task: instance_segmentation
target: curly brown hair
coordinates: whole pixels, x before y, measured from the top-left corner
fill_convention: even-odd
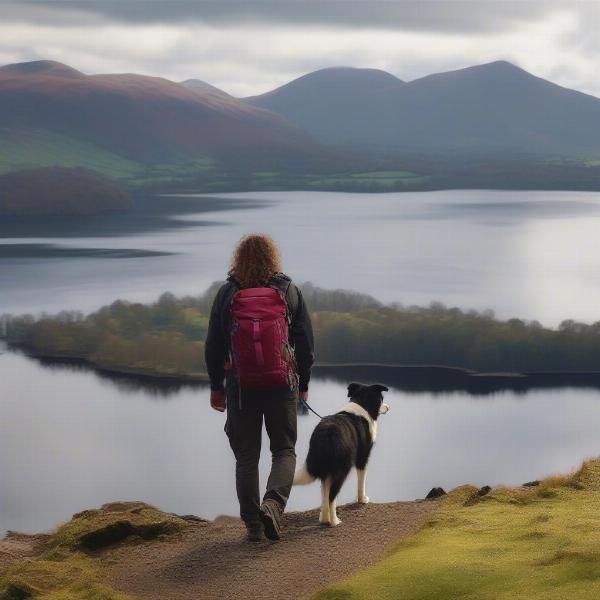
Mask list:
[[[276,273],[281,271],[280,257],[278,248],[275,242],[270,236],[263,234],[250,234],[241,238],[236,247],[233,254],[229,274],[242,288],[261,287],[266,286],[270,278]]]

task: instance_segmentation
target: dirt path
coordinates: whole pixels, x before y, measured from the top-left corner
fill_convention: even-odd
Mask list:
[[[348,575],[379,560],[394,543],[416,530],[422,521],[438,505],[434,500],[383,504],[346,505],[339,508],[338,513],[343,522],[338,528],[319,527],[316,510],[286,515],[285,538],[276,543],[266,541],[251,545],[244,541],[244,528],[239,520],[226,517],[195,526],[182,534],[159,543],[153,542],[115,548],[102,553],[102,561],[107,567],[108,582],[117,589],[143,600],[201,600],[216,599],[273,600],[305,598],[324,586]]]

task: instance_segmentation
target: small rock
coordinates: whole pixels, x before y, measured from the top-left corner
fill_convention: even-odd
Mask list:
[[[100,512],[96,509],[88,509],[90,510],[85,510],[74,514],[72,518],[75,519],[84,518],[88,518],[92,516],[96,515]]]
[[[428,499],[435,499],[443,496],[447,494],[446,493],[444,489],[440,487],[435,487],[430,490],[430,491],[425,498]]]
[[[191,515],[174,515],[185,521],[191,522],[202,523],[208,523],[208,520],[200,517],[199,516],[190,514]]]
[[[523,487],[535,487],[540,485],[540,481],[539,480],[535,480],[533,481],[527,482],[523,484]]]
[[[482,497],[488,494],[492,489],[491,487],[486,485],[486,486],[481,487],[478,491],[477,494],[479,497]]]

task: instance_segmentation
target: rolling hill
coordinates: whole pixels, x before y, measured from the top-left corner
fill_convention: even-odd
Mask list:
[[[380,136],[373,131],[373,115],[377,115],[392,97],[407,85],[389,73],[375,69],[343,67],[320,69],[303,76],[267,93],[244,99],[247,103],[253,106],[267,109],[280,114],[312,135],[322,143],[340,146],[346,144],[357,146],[369,146],[372,140]]]
[[[543,156],[600,157],[600,99],[562,87],[533,75],[504,60],[491,63],[433,75],[405,83],[384,72],[365,69],[327,69],[306,75],[268,93],[245,99],[248,104],[277,112],[311,134],[322,143],[337,145],[346,144],[361,148],[389,152],[430,154],[456,152],[467,154],[513,155],[519,153]]]
[[[260,96],[238,99],[197,78],[177,83],[163,78],[131,74],[88,75],[55,61],[36,61],[0,67],[0,175],[34,167],[83,167],[120,181],[129,190],[231,191],[277,189],[314,189],[360,191],[380,191],[457,188],[600,189],[600,99],[543,80],[503,60],[406,82],[378,69],[342,67],[317,70]]]
[[[278,115],[249,105],[224,93],[220,94],[209,88],[204,89],[183,85],[161,78],[132,74],[86,75],[66,65],[52,61],[37,61],[0,67],[0,158],[9,154],[14,145],[24,156],[24,163],[16,166],[35,166],[36,154],[51,155],[54,147],[60,153],[68,155],[64,162],[84,160],[86,155],[91,156],[90,163],[123,162],[122,168],[135,170],[138,165],[190,160],[198,157],[225,158],[231,161],[257,155],[294,160],[305,156],[315,147],[310,137]],[[26,165],[27,157],[33,157],[34,164]]]

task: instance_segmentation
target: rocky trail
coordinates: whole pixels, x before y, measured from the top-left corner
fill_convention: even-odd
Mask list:
[[[376,562],[394,544],[417,529],[423,520],[437,506],[435,500],[364,505],[354,504],[340,507],[338,512],[343,524],[334,528],[319,526],[317,510],[287,514],[285,537],[278,542],[265,541],[257,544],[249,544],[244,539],[244,528],[238,519],[222,517],[210,523],[200,524],[161,544],[141,544],[134,547],[122,547],[105,553],[103,560],[110,564],[109,573],[110,584],[115,588],[144,600],[243,599],[279,600],[283,598],[295,599],[308,597],[322,587]]]
[[[77,515],[56,534],[65,536],[71,530],[78,532],[78,549],[92,541],[97,547],[84,549],[97,566],[104,584],[139,600],[205,600],[215,599],[274,600],[307,598],[323,587],[376,562],[398,541],[417,530],[423,521],[437,506],[436,500],[364,505],[350,504],[337,508],[342,524],[334,528],[318,525],[318,510],[285,514],[285,536],[278,542],[265,541],[253,544],[245,541],[245,530],[240,520],[232,517],[219,517],[213,521],[168,515],[142,503],[115,503]],[[0,571],[19,560],[31,560],[42,553],[49,536],[30,536],[10,533],[0,544]],[[130,532],[122,523],[133,522]],[[109,540],[112,535],[122,536],[118,541]],[[169,531],[161,526],[163,522],[169,525]],[[176,521],[178,530],[171,530]]]

